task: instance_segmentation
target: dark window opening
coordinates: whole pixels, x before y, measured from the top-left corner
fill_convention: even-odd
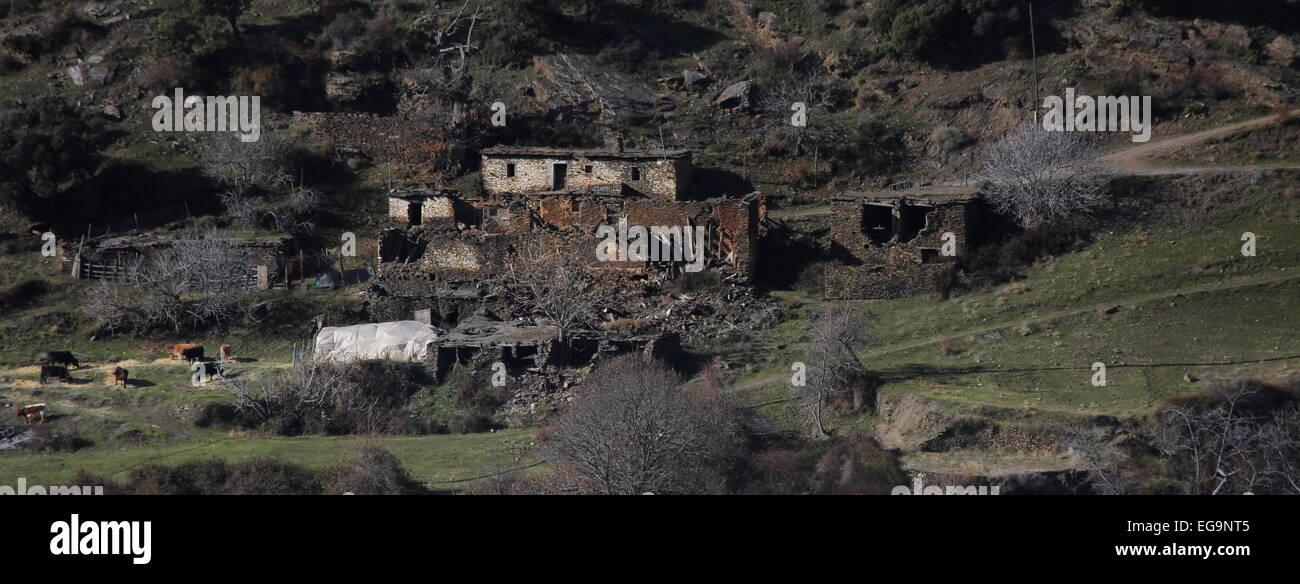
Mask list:
[[[408,202],[408,220],[410,225],[417,226],[421,224],[422,220],[422,205],[418,202]]]
[[[867,205],[863,207],[861,229],[873,243],[880,244],[888,242],[894,236],[892,207],[883,205]]]
[[[590,174],[594,171],[592,165],[585,165],[584,167],[584,171],[586,174]]]
[[[633,167],[630,172],[632,181],[641,181],[641,173],[639,167]]]
[[[904,205],[899,208],[899,225],[897,229],[899,236],[898,242],[902,243],[910,241],[916,238],[926,225],[926,216],[932,207],[912,205]]]
[[[920,258],[922,264],[932,264],[939,263],[939,250],[934,248],[920,248]]]
[[[558,163],[553,165],[553,189],[558,190],[565,188],[567,175],[567,164],[563,163]]]
[[[576,199],[571,199],[570,203],[571,211],[577,213],[580,209],[580,204],[579,200],[575,198]]]
[[[516,172],[516,165],[513,163],[507,163],[506,168],[506,177],[514,177]]]

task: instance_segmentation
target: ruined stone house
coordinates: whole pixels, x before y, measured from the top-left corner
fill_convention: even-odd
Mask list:
[[[88,239],[67,241],[60,249],[60,261],[74,278],[85,279],[122,279],[132,265],[172,246],[172,238],[146,233],[131,233],[96,237]],[[265,275],[265,280],[259,284],[268,285],[284,281],[284,274],[287,267],[297,271],[289,251],[292,245],[292,237],[274,238],[236,238],[236,242],[245,252],[254,269],[250,271],[248,278],[250,287],[258,284],[259,272]]]
[[[945,242],[954,253],[961,253],[969,241],[982,209],[977,196],[965,191],[935,191],[908,193],[845,193],[832,200],[831,233],[833,248],[845,261],[844,265],[831,266],[826,269],[825,296],[834,299],[881,299],[906,297],[940,292],[955,268],[956,257],[943,254]]]
[[[476,282],[503,274],[512,246],[518,241],[552,241],[555,247],[589,251],[593,267],[641,272],[671,272],[681,267],[671,262],[596,262],[597,230],[602,225],[678,226],[704,228],[706,266],[748,280],[753,271],[766,210],[764,199],[756,193],[742,198],[690,199],[691,154],[687,151],[656,151],[626,152],[616,147],[603,150],[573,150],[498,147],[483,151],[483,194],[466,198],[453,191],[435,189],[395,190],[389,193],[389,217],[394,226],[380,235],[380,276],[395,295],[413,297],[462,293]]]

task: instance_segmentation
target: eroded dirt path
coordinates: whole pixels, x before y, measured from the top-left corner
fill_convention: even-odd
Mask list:
[[[1114,169],[1115,174],[1128,175],[1159,174],[1188,174],[1208,172],[1231,172],[1245,170],[1300,167],[1299,165],[1236,167],[1198,167],[1176,168],[1162,167],[1152,164],[1149,159],[1182,147],[1201,143],[1210,139],[1225,136],[1240,130],[1274,123],[1287,115],[1300,115],[1300,108],[1287,112],[1281,112],[1196,132],[1153,141],[1119,150],[1106,155],[1101,159]]]

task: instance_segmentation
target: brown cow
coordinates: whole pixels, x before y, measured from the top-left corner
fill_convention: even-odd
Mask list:
[[[44,403],[30,405],[17,409],[17,417],[26,417],[27,424],[31,425],[33,418],[39,416],[41,424],[46,423],[46,417],[47,405]]]
[[[66,367],[46,365],[41,367],[40,372],[40,385],[46,384],[47,378],[53,377],[58,379],[63,382],[70,382],[71,378]]]
[[[230,345],[221,345],[219,351],[220,362],[226,363],[232,361],[232,351]]]
[[[113,371],[114,385],[121,384],[124,389],[127,385],[129,370],[121,367],[115,367]]]
[[[200,346],[196,344],[176,344],[169,354],[170,358],[174,360],[181,358],[186,350]]]

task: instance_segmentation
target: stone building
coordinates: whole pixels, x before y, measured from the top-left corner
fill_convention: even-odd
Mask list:
[[[832,200],[831,235],[833,250],[845,260],[845,265],[827,267],[825,296],[834,299],[874,299],[897,298],[940,292],[955,268],[956,255],[964,250],[970,239],[972,226],[978,222],[982,207],[977,196],[969,192],[956,190],[910,193],[845,193]],[[945,243],[948,243],[953,255],[944,255]]]
[[[137,263],[173,246],[174,239],[165,236],[135,232],[131,233],[103,236],[82,240],[66,241],[60,248],[60,261],[72,277],[80,279],[103,279],[116,280],[125,277],[129,268]],[[267,284],[281,283],[285,281],[286,267],[296,273],[300,270],[291,258],[292,238],[285,237],[271,238],[231,238],[243,250],[253,268],[247,276],[250,287],[256,285],[259,271],[266,273]]]
[[[624,151],[620,148],[588,150],[497,146],[483,151],[481,165],[484,189],[489,193],[579,193],[622,192],[631,196],[640,195],[657,199],[682,200],[690,191],[692,160],[689,150],[664,150]]]
[[[757,193],[737,198],[690,199],[691,154],[687,151],[626,152],[616,147],[597,151],[497,147],[483,153],[483,194],[465,198],[453,191],[437,189],[406,189],[389,192],[389,215],[394,227],[381,232],[379,244],[380,276],[392,293],[406,297],[427,296],[475,287],[475,282],[502,275],[515,242],[552,240],[556,248],[586,250],[595,268],[674,275],[684,267],[675,262],[631,261],[597,261],[598,229],[603,226],[662,226],[704,230],[704,266],[748,281],[752,276],[766,215],[766,200]]]
[[[456,208],[457,200],[455,191],[420,189],[402,189],[390,191],[388,197],[390,221],[410,227],[429,225],[440,227],[454,227],[457,221]]]

